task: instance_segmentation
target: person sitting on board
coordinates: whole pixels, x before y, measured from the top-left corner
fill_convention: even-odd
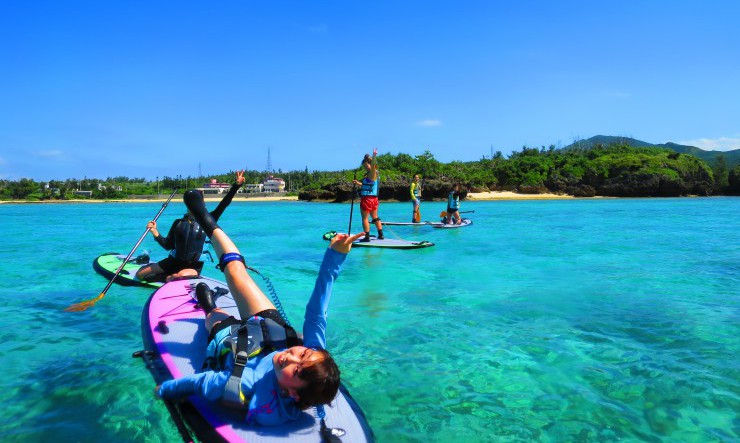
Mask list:
[[[366,171],[365,176],[361,181],[353,180],[354,184],[360,186],[360,207],[363,227],[365,235],[361,242],[370,242],[370,223],[374,223],[378,232],[377,239],[384,239],[381,221],[378,215],[379,202],[378,199],[380,178],[376,162],[377,148],[374,148],[372,157],[366,153],[362,161],[362,166]],[[368,220],[371,215],[373,220]]]
[[[413,205],[412,219],[412,223],[421,223],[420,214],[420,209],[421,187],[420,178],[417,173],[414,177],[410,187],[410,193]]]
[[[460,225],[462,222],[459,212],[460,204],[460,185],[456,182],[448,196],[448,202],[446,214],[443,220],[444,224],[451,224],[453,217],[456,225]]]
[[[333,284],[352,245],[363,233],[352,236],[340,234],[334,237],[325,253],[312,294],[306,306],[303,328],[303,339],[298,338],[294,329],[284,320],[271,302],[248,274],[244,260],[236,246],[205,208],[201,194],[189,190],[184,197],[187,207],[210,238],[213,246],[220,258],[220,265],[242,320],[237,319],[215,306],[215,295],[205,283],[196,284],[196,296],[199,304],[206,313],[205,326],[210,333],[203,372],[164,382],[155,388],[156,395],[166,399],[180,399],[195,394],[208,400],[244,410],[247,423],[271,426],[300,418],[302,410],[331,402],[337,394],[340,380],[340,371],[326,348],[326,315]]]
[[[183,217],[174,221],[166,237],[161,236],[158,230],[156,221],[150,221],[147,225],[156,242],[166,250],[170,250],[170,254],[164,259],[140,268],[136,274],[137,278],[144,281],[153,281],[162,280],[169,281],[179,278],[198,276],[202,269],[204,262],[200,261],[206,237],[200,226],[188,211]],[[235,182],[216,208],[212,213],[216,221],[230,203],[240,187],[244,182],[244,171],[237,171]]]

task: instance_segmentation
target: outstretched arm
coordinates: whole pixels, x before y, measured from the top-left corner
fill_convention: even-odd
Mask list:
[[[374,181],[377,180],[378,173],[378,169],[376,160],[377,154],[377,148],[374,148],[372,157],[371,162],[371,175],[370,179]]]
[[[326,250],[312,294],[306,306],[303,329],[304,346],[326,349],[326,324],[327,312],[333,285],[341,270],[341,266],[350,250],[353,242],[364,236],[364,231],[351,237],[346,234],[338,234],[332,239],[330,247]]]
[[[224,390],[230,375],[230,371],[205,371],[180,378],[163,382],[156,390],[157,395],[162,398],[178,400],[189,396],[195,394],[203,398],[213,401],[220,399],[223,395]]]
[[[244,175],[244,171],[237,171],[235,183],[233,184],[228,192],[221,201],[218,205],[211,213],[216,222],[231,202],[241,186],[245,182]]]

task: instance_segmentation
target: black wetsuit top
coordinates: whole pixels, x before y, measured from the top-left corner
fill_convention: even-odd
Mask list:
[[[175,220],[170,229],[166,238],[159,236],[154,239],[164,248],[170,250],[174,250],[171,255],[175,258],[184,262],[191,263],[197,262],[202,254],[205,241],[206,241],[206,234],[198,223],[193,219],[186,215],[185,217]],[[211,214],[214,218],[217,221],[231,201],[241,185],[233,184],[227,194]]]

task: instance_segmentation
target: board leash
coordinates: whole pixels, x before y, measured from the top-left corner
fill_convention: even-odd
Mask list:
[[[269,292],[276,309],[285,322],[289,325],[291,325],[289,320],[275,289],[270,279],[251,266],[247,266],[247,269],[251,271],[260,276],[265,284],[266,288]]]

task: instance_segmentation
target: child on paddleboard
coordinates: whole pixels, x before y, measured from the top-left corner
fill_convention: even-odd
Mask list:
[[[449,225],[454,217],[455,224],[459,225],[462,221],[459,213],[460,203],[460,185],[456,182],[453,187],[448,196],[448,201],[446,214],[442,222]]]
[[[333,284],[339,273],[353,242],[361,237],[363,233],[350,236],[342,233],[333,238],[324,256],[313,292],[306,306],[302,341],[280,314],[247,272],[244,260],[236,246],[206,209],[201,194],[192,190],[185,193],[184,200],[189,210],[211,240],[213,246],[220,258],[219,263],[242,320],[237,319],[216,307],[213,293],[204,282],[196,286],[197,301],[206,313],[205,325],[209,333],[209,342],[206,352],[207,369],[200,373],[165,382],[156,388],[157,395],[166,399],[176,399],[196,394],[210,401],[236,407],[245,412],[246,422],[264,425],[277,425],[300,417],[303,409],[328,403],[337,395],[340,372],[331,356],[326,350],[326,315]]]
[[[200,261],[206,237],[200,226],[189,211],[181,218],[174,221],[166,237],[161,236],[158,230],[156,220],[146,223],[156,242],[165,249],[170,251],[168,257],[156,263],[141,267],[136,274],[137,278],[144,281],[155,281],[163,278],[167,281],[179,278],[198,276],[202,269],[204,262]],[[240,187],[244,182],[244,171],[237,171],[235,182],[231,187],[227,194],[212,213],[213,217],[217,220],[230,203]]]
[[[362,222],[365,235],[361,242],[370,242],[370,223],[374,223],[378,233],[377,238],[381,240],[384,238],[381,221],[378,215],[379,202],[378,200],[379,182],[380,178],[376,162],[377,148],[374,148],[372,157],[366,153],[362,161],[362,166],[365,170],[365,176],[361,181],[353,180],[354,184],[360,186],[360,206],[362,218]],[[373,220],[368,220],[371,215]]]

